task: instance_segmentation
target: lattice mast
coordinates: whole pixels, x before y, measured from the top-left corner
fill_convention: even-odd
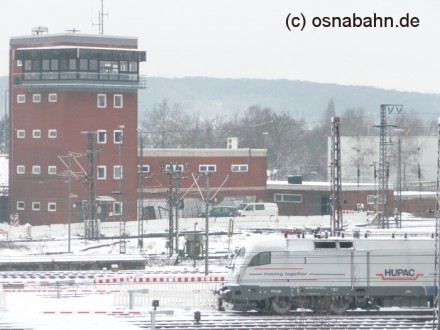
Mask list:
[[[88,167],[86,179],[87,185],[87,194],[88,198],[87,209],[87,218],[84,222],[85,236],[86,239],[99,239],[99,232],[97,222],[97,207],[96,202],[95,169],[95,153],[97,152],[94,146],[94,132],[87,132],[87,137],[88,141],[86,154],[88,159]]]
[[[435,265],[434,284],[434,288],[438,288],[440,283],[440,117],[438,120],[438,146],[437,169],[437,178],[436,209],[435,248]],[[434,316],[433,329],[440,329],[439,317],[440,313],[440,305],[439,301],[440,299],[439,292],[435,293],[436,297],[434,301]]]
[[[375,126],[380,128],[379,162],[379,168],[378,175],[379,179],[378,198],[378,203],[380,206],[378,217],[378,228],[389,228],[388,209],[388,185],[389,175],[390,153],[391,141],[387,141],[387,127],[394,126],[396,125],[387,125],[387,121],[386,119],[387,111],[390,115],[395,109],[399,114],[402,109],[402,105],[386,104],[381,104],[380,109],[380,126]]]
[[[330,166],[331,170],[330,195],[330,204],[331,208],[330,227],[333,235],[342,230],[343,224],[341,204],[341,194],[342,190],[341,175],[341,155],[340,132],[340,117],[331,117],[331,151],[330,160],[331,158]]]

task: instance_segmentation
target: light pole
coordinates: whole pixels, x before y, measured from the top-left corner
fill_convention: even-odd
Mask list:
[[[269,132],[264,132],[262,133],[263,137],[263,148],[266,149],[267,149],[267,137],[268,139]]]
[[[209,178],[210,174],[207,170],[205,173],[205,185],[206,190],[205,203],[205,275],[208,275],[209,271],[208,272],[209,258],[209,208],[210,198],[209,193],[210,195],[209,188]]]
[[[198,222],[195,222],[194,225],[193,241],[193,244],[195,244],[194,241],[195,243],[196,228],[198,224]],[[196,256],[195,251],[193,251],[194,263],[193,267],[196,268]]]

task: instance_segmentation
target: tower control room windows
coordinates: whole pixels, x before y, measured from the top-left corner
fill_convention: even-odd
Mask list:
[[[59,68],[59,60],[57,59],[51,59],[50,62],[50,67],[51,71],[57,71]]]
[[[119,68],[118,61],[102,61],[102,59],[99,63],[99,67],[100,79],[103,80],[117,80],[118,78]]]
[[[23,80],[88,80],[115,81],[139,81],[139,62],[146,61],[146,52],[137,50],[117,49],[102,49],[82,47],[55,47],[57,48],[33,49],[17,49],[14,54],[17,64],[22,63],[23,67]],[[128,86],[134,86],[129,83]]]
[[[80,71],[88,71],[88,60],[86,59],[80,59],[79,62],[79,67]]]
[[[42,62],[42,71],[49,71],[50,69],[50,60],[48,59],[43,59]]]
[[[75,59],[69,59],[69,71],[76,71],[77,67],[77,60]]]
[[[98,61],[96,60],[91,59],[90,61],[89,59],[89,71],[98,71]]]
[[[123,72],[128,72],[128,61],[120,61],[120,71]]]

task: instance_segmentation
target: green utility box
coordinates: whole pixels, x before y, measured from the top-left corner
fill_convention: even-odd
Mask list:
[[[202,251],[202,244],[204,240],[203,234],[197,233],[188,233],[185,235],[186,241],[186,254],[188,258],[195,258],[199,257]]]

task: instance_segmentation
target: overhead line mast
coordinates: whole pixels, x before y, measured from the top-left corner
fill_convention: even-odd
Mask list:
[[[438,120],[438,145],[437,168],[437,177],[436,208],[435,245],[435,262],[434,285],[434,290],[433,295],[435,296],[434,305],[434,312],[433,329],[440,329],[439,314],[440,316],[440,306],[439,302],[440,298],[440,293],[438,289],[440,282],[440,117]]]
[[[395,109],[399,115],[402,110],[403,106],[394,104],[381,104],[380,109],[380,125],[376,126],[380,128],[379,170],[378,173],[379,181],[378,204],[381,205],[381,209],[378,215],[378,228],[389,228],[388,209],[388,182],[389,176],[390,154],[390,149],[392,142],[386,140],[386,131],[388,127],[395,127],[395,125],[387,125],[386,119],[387,111],[390,115]]]
[[[340,132],[340,117],[331,117],[331,161],[330,165],[331,169],[330,198],[331,213],[330,220],[331,222],[330,227],[333,235],[342,230],[343,226],[341,203],[342,182],[341,181],[341,155]]]

